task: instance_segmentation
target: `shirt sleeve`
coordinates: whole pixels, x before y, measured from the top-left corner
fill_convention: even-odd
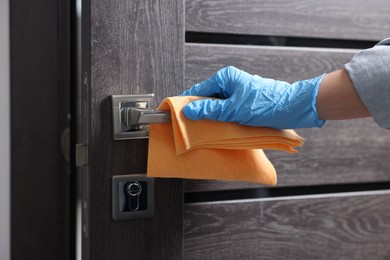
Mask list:
[[[344,65],[345,68],[350,77],[359,96],[379,126],[385,128],[390,128],[390,37],[381,41],[372,48],[361,51],[351,59],[351,61]]]

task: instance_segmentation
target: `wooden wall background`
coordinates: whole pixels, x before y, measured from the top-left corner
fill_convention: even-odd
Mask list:
[[[390,241],[389,217],[390,181],[389,147],[390,143],[390,132],[378,127],[372,119],[327,122],[322,129],[304,129],[296,131],[305,138],[305,144],[298,154],[291,155],[278,152],[266,152],[278,171],[278,185],[272,188],[248,183],[213,181],[186,180],[184,186],[187,198],[184,213],[184,259],[385,259],[390,256],[390,251],[387,246]],[[250,73],[292,82],[301,79],[314,77],[340,68],[358,52],[361,46],[371,46],[388,35],[390,29],[389,4],[384,0],[369,2],[363,0],[331,1],[326,2],[305,0],[259,0],[240,1],[226,0],[185,0],[185,24],[187,39],[185,46],[185,83],[187,87],[206,79],[221,68],[231,65],[241,68]],[[298,196],[287,196],[298,191],[303,193]],[[271,194],[283,194],[275,197]]]

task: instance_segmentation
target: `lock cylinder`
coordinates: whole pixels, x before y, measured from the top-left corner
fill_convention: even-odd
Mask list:
[[[154,214],[154,178],[147,178],[145,174],[136,174],[132,175],[121,175],[112,177],[112,215],[114,220],[152,217]]]

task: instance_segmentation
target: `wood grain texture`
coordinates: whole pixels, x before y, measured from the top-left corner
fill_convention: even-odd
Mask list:
[[[390,191],[370,192],[307,196],[261,200],[228,201],[224,203],[211,202],[207,203],[186,204],[184,214],[184,245],[185,259],[292,259],[358,260],[381,260],[390,258],[390,250],[388,246],[390,242]]]
[[[275,187],[292,186],[300,186],[334,184],[363,183],[390,181],[390,167],[387,160],[390,158],[390,152],[388,149],[390,142],[390,136],[387,130],[379,128],[372,119],[361,119],[350,121],[328,121],[322,129],[302,129],[297,131],[305,140],[304,146],[300,148],[298,154],[289,154],[277,151],[265,151],[268,157],[274,165],[278,174],[278,183]],[[212,190],[239,189],[262,187],[260,185],[241,182],[233,182],[185,180],[185,191],[190,192]]]
[[[390,168],[386,158],[390,158],[390,152],[387,148],[390,143],[390,137],[388,130],[380,129],[372,119],[360,119],[347,121],[328,121],[322,129],[304,129],[296,131],[305,138],[305,145],[299,149],[299,153],[293,155],[275,151],[266,151],[267,155],[276,167],[278,174],[278,186],[292,186],[389,181],[390,177]],[[314,77],[324,72],[329,72],[343,66],[357,51],[347,50],[301,48],[268,47],[186,44],[186,85],[190,86],[205,79],[224,66],[232,65],[258,75],[292,82],[299,79]],[[185,180],[185,192],[209,190],[238,189],[259,187],[259,185],[247,183],[231,182]]]
[[[242,69],[252,74],[257,74],[263,77],[273,78],[290,82],[307,78],[315,77],[322,73],[329,72],[340,68],[356,54],[359,50],[347,50],[341,49],[319,48],[285,47],[253,46],[239,45],[208,44],[185,44],[185,83],[187,87],[206,79],[222,68],[231,65]]]
[[[375,0],[371,1],[359,0],[353,0],[339,1],[335,0],[323,1],[299,0],[251,0],[247,1],[225,0],[186,0],[186,31],[256,35],[330,38],[364,40],[379,40],[388,36],[390,29],[389,7],[387,0]]]
[[[155,214],[154,218],[119,221],[114,221],[111,217],[111,176],[116,175],[139,173],[146,173],[147,151],[147,140],[112,141],[111,122],[109,95],[148,93],[156,93],[155,104],[161,101],[163,97],[173,95],[182,90],[184,65],[184,2],[167,0],[161,1],[125,1],[93,0],[91,4],[91,129],[89,152],[90,166],[90,259],[182,259],[182,230],[183,192],[181,180],[155,180]]]
[[[11,254],[13,260],[26,259],[38,259],[45,260],[73,258],[72,228],[71,224],[70,179],[70,163],[62,156],[60,143],[62,132],[69,126],[70,96],[70,5],[70,1],[34,1],[16,0],[10,1],[11,77],[11,210]]]

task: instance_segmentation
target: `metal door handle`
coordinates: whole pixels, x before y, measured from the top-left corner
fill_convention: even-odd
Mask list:
[[[169,112],[155,110],[148,108],[151,101],[155,94],[145,94],[143,95],[114,95],[110,96],[112,107],[113,140],[140,139],[149,137],[149,123],[166,123],[171,122],[171,117]]]
[[[122,124],[126,125],[130,128],[137,129],[140,125],[144,124],[157,123],[167,123],[171,122],[171,120],[170,113],[164,111],[160,111],[151,109],[143,108],[127,107],[125,107],[121,109],[121,114]]]

